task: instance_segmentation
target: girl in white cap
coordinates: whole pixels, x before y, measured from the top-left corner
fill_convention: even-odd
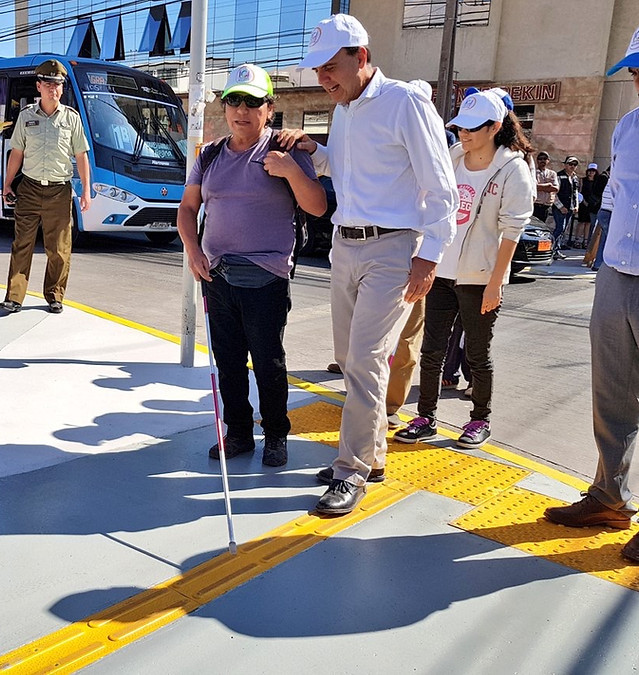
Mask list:
[[[464,99],[458,114],[447,126],[456,128],[461,142],[450,148],[460,199],[456,235],[437,268],[435,280],[427,298],[424,342],[422,348],[418,416],[404,429],[396,433],[395,439],[407,443],[413,443],[436,435],[436,410],[441,387],[442,370],[451,329],[459,313],[466,336],[465,350],[472,377],[472,409],[470,418],[457,442],[458,446],[468,448],[481,447],[490,437],[490,419],[493,382],[493,367],[490,351],[495,322],[502,302],[502,288],[508,281],[511,260],[521,234],[533,211],[532,181],[527,159],[532,150],[514,113],[508,110],[500,96],[491,92],[477,92]]]

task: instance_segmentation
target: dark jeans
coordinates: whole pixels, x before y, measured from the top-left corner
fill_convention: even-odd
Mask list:
[[[592,266],[592,270],[598,270],[601,266],[603,262],[603,254],[608,232],[612,212],[606,209],[600,209],[597,215],[597,218],[601,232],[600,239],[595,259]]]
[[[534,203],[533,210],[533,216],[537,218],[544,223],[546,222],[550,208],[550,206],[538,203]]]
[[[555,223],[555,229],[553,233],[554,239],[554,246],[553,250],[559,250],[564,241],[564,235],[568,238],[572,235],[571,226],[573,218],[573,212],[569,210],[564,215],[557,207],[553,206],[552,209],[552,213]]]
[[[213,272],[211,282],[206,282],[206,287],[212,347],[218,371],[220,393],[224,406],[224,421],[228,427],[228,436],[253,436],[253,409],[249,401],[249,373],[247,363],[250,352],[258,390],[261,424],[265,434],[285,438],[291,427],[287,414],[288,385],[283,336],[291,304],[288,279],[280,278],[260,288],[248,288],[233,286]]]
[[[460,316],[456,319],[449,338],[446,357],[443,369],[443,379],[451,381],[458,380],[460,376],[460,369],[467,382],[470,383],[471,379],[470,371],[465,356],[463,347],[461,347],[461,340],[463,336],[463,329]]]
[[[465,352],[472,378],[472,395],[473,409],[470,416],[473,420],[490,420],[493,379],[493,368],[490,349],[499,308],[481,315],[481,305],[485,286],[473,285],[456,285],[452,280],[436,278],[427,296],[424,340],[422,346],[420,364],[420,390],[418,404],[418,415],[435,418],[441,385],[442,371],[452,327],[459,313],[465,333]]]

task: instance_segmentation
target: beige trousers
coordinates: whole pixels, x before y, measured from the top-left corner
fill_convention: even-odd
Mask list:
[[[338,458],[333,462],[334,478],[363,486],[371,469],[385,465],[387,423],[386,408],[386,394],[390,371],[389,358],[395,347],[398,337],[412,306],[404,301],[403,296],[407,284],[413,258],[421,241],[418,233],[412,230],[399,230],[364,241],[343,239],[337,235],[332,248],[331,301],[335,357],[343,372],[347,396],[343,407]]]
[[[422,299],[412,305],[412,309],[401,332],[395,353],[392,358],[390,370],[390,376],[386,399],[386,412],[388,416],[397,412],[405,403],[411,389],[413,373],[419,359],[423,337],[426,299]]]

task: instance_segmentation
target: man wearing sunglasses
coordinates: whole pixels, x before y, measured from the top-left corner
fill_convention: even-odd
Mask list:
[[[289,283],[295,239],[295,205],[318,217],[326,211],[326,195],[317,178],[308,153],[294,149],[290,152],[273,151],[270,124],[274,114],[273,88],[268,72],[252,64],[245,64],[230,72],[221,100],[230,135],[216,146],[219,151],[210,163],[203,163],[210,149],[203,148],[188,179],[178,213],[178,229],[188,257],[189,266],[196,280],[205,282],[212,348],[217,366],[226,426],[225,453],[227,458],[252,452],[255,447],[253,409],[249,401],[249,375],[247,363],[250,354],[258,389],[261,423],[264,433],[263,465],[277,467],[287,463],[287,435],[290,429],[287,407],[288,386],[283,336],[291,301]],[[197,216],[203,202],[206,216],[201,245],[198,239]],[[211,459],[219,459],[219,447],[218,443],[208,451]]]
[[[385,403],[389,374],[388,360],[413,303],[424,297],[433,283],[435,268],[452,237],[458,196],[443,124],[427,94],[418,86],[386,78],[371,62],[367,32],[353,16],[338,14],[320,22],[311,34],[307,54],[299,66],[315,70],[320,85],[336,105],[326,148],[319,145],[299,130],[286,130],[280,137],[311,152],[317,172],[332,175],[338,204],[332,220],[336,227],[332,251],[331,302],[335,358],[343,372],[347,394],[342,413],[338,458],[317,476],[330,486],[315,508],[321,513],[336,515],[352,512],[364,495],[367,480],[383,479],[388,424]]]
[[[612,212],[603,256],[604,262],[597,274],[595,296],[590,325],[594,436],[598,447],[599,459],[594,480],[583,499],[569,506],[548,508],[545,513],[546,519],[571,527],[610,527],[627,530],[636,511],[628,481],[629,471],[639,432],[639,163],[639,107],[621,118],[613,134],[611,153],[612,159],[609,184],[612,201]],[[608,76],[627,66],[639,94],[639,27],[632,37],[625,57],[608,71]],[[639,535],[635,534],[621,550],[621,555],[634,562],[639,562]]]
[[[559,183],[556,172],[549,168],[550,160],[548,153],[544,151],[540,151],[537,156],[536,161],[537,165],[536,172],[536,179],[537,195],[534,202],[534,207],[533,215],[544,223],[546,222],[551,207],[554,202],[555,196],[559,188]]]
[[[554,259],[563,259],[567,258],[561,251],[566,231],[570,232],[571,224],[578,211],[578,200],[580,181],[575,172],[580,160],[574,156],[567,156],[564,163],[564,169],[559,171],[557,175],[559,186],[552,208],[553,217],[555,221],[554,240]]]

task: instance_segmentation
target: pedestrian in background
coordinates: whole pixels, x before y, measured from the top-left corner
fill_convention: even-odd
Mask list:
[[[581,194],[583,198],[578,207],[578,222],[572,239],[575,248],[579,248],[586,249],[590,240],[600,205],[601,199],[596,196],[595,189],[596,182],[599,175],[597,163],[590,163],[587,168],[585,177],[581,180]]]
[[[597,226],[600,230],[599,240],[597,244],[597,248],[591,269],[595,272],[599,270],[603,261],[603,254],[606,242],[612,211],[612,202],[611,189],[608,182],[603,189],[601,207],[597,215]]]
[[[639,108],[635,108],[620,120],[613,134],[611,152],[612,160],[609,183],[613,206],[601,268],[597,274],[595,296],[590,325],[593,409],[593,428],[599,456],[595,477],[584,497],[572,505],[548,508],[545,512],[546,519],[570,527],[598,526],[628,529],[637,510],[627,481],[639,431],[639,196]],[[639,27],[634,33],[625,57],[608,71],[608,76],[627,66],[639,94]],[[622,550],[622,555],[635,562],[639,562],[639,535],[634,535]]]
[[[52,313],[61,313],[69,274],[72,244],[72,188],[73,166],[70,158],[75,157],[77,169],[82,183],[80,206],[82,213],[90,207],[90,168],[87,154],[89,146],[78,112],[60,103],[67,71],[58,60],[50,59],[35,67],[36,85],[41,100],[25,107],[19,114],[11,139],[11,151],[7,163],[3,195],[8,204],[17,199],[14,213],[15,221],[15,234],[12,246],[5,300],[0,305],[5,312],[14,313],[21,311],[27,289],[38,227],[42,227],[43,239],[47,262],[43,286],[43,295]],[[21,168],[22,178],[15,194],[11,185]]]
[[[442,384],[442,371],[452,327],[459,313],[465,334],[465,352],[472,378],[472,408],[469,421],[456,442],[460,448],[479,448],[491,437],[490,421],[493,380],[491,349],[494,327],[501,306],[503,286],[508,283],[511,260],[520,237],[533,212],[533,187],[528,157],[532,149],[514,112],[508,110],[502,100],[492,92],[479,92],[466,97],[460,107],[459,113],[447,126],[456,126],[461,143],[453,146],[451,152],[460,198],[455,239],[444,253],[431,289],[427,296],[424,340],[421,352],[418,415],[403,429],[394,434],[397,441],[414,443],[431,438],[437,434],[436,412]]]
[[[326,148],[316,143],[300,130],[286,130],[281,136],[310,151],[318,173],[331,173],[337,196],[337,208],[332,220],[337,227],[332,250],[331,301],[335,357],[343,373],[347,394],[342,413],[338,456],[331,467],[320,471],[318,478],[331,484],[316,506],[319,513],[342,514],[352,511],[364,495],[366,481],[374,475],[383,475],[387,448],[386,433],[388,427],[385,404],[389,374],[389,359],[411,306],[425,296],[431,286],[435,268],[447,243],[452,239],[457,193],[443,124],[429,98],[419,87],[386,78],[378,67],[372,66],[367,32],[353,16],[337,14],[319,23],[311,35],[307,55],[299,65],[315,69],[319,82],[336,106]]]
[[[225,457],[231,458],[255,449],[253,409],[249,401],[249,373],[247,364],[250,353],[258,389],[261,421],[265,436],[262,463],[269,466],[282,466],[288,461],[287,436],[291,427],[287,412],[288,384],[283,336],[291,304],[289,282],[295,238],[295,205],[316,216],[326,211],[326,194],[317,178],[308,154],[294,149],[289,153],[270,150],[273,134],[270,128],[274,114],[273,84],[265,69],[246,63],[230,72],[221,100],[230,136],[222,141],[217,155],[207,167],[202,164],[210,149],[203,148],[189,176],[178,212],[178,231],[183,242],[191,271],[196,280],[205,280],[212,348],[218,370],[220,394],[224,405],[224,421],[227,426]],[[206,216],[201,246],[198,240],[197,215],[203,202]],[[218,442],[209,451],[210,458],[219,459]]]
[[[571,237],[573,220],[577,213],[579,203],[578,199],[580,182],[576,172],[579,161],[576,156],[567,156],[564,163],[564,169],[558,172],[559,188],[552,206],[552,212],[555,223],[554,236],[554,249],[553,258],[558,259],[565,259],[566,255],[561,252],[570,246],[564,243],[565,236]]]
[[[534,202],[533,213],[534,217],[538,218],[541,222],[546,223],[550,209],[554,202],[556,193],[559,189],[559,181],[556,172],[549,168],[551,160],[549,154],[545,151],[540,151],[537,155],[536,162],[537,166],[536,171],[536,180],[537,194]]]

